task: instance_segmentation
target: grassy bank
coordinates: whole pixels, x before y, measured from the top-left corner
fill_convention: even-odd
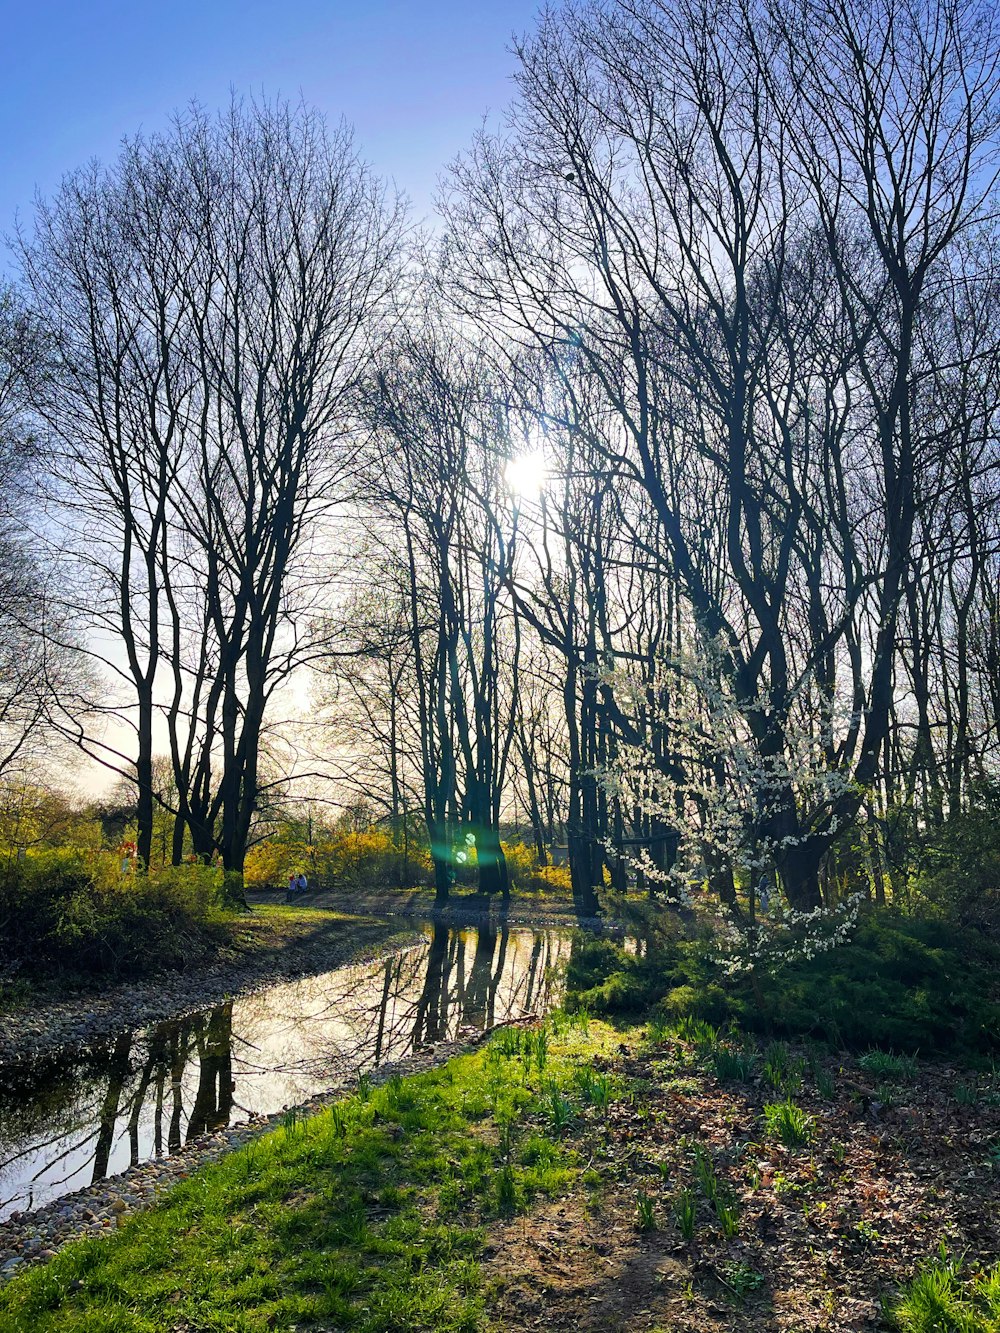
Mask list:
[[[607,939],[581,936],[574,947],[568,978],[569,1003],[602,1015],[638,1016],[654,1010],[667,1022],[687,1014],[719,1026],[729,1024],[761,1036],[813,1039],[860,1051],[872,1045],[914,1053],[951,1053],[957,1048],[988,1058],[1000,1055],[1000,941],[941,917],[884,909],[865,913],[848,944],[823,952],[799,946],[785,960],[765,960],[754,970],[729,970],[720,954],[717,921],[684,921],[669,912],[638,914],[633,927],[643,946],[638,952]]]
[[[846,1058],[817,1047],[730,1040],[701,1023],[626,1025],[557,1016],[537,1030],[503,1029],[482,1048],[435,1071],[358,1091],[316,1118],[297,1120],[185,1181],[157,1210],[126,1222],[110,1240],[82,1242],[0,1290],[0,1330],[108,1333],[268,1329],[527,1333],[529,1329],[674,1331],[896,1327],[918,1333],[944,1327],[991,1333],[1000,1317],[1000,1272],[990,1267],[1000,1247],[992,1202],[1000,1159],[1000,1076],[872,1052]],[[942,1307],[967,1322],[932,1322]]]

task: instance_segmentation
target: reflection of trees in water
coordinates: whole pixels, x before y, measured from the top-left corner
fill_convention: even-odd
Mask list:
[[[568,941],[552,932],[512,931],[502,922],[460,932],[435,923],[424,945],[396,953],[378,964],[356,967],[280,987],[136,1034],[123,1034],[97,1058],[68,1065],[55,1079],[51,1065],[37,1088],[26,1085],[0,1103],[0,1202],[16,1194],[21,1207],[80,1184],[82,1175],[94,1182],[124,1165],[115,1146],[127,1137],[129,1165],[179,1149],[183,1142],[229,1124],[236,1104],[236,1079],[267,1075],[278,1067],[298,1073],[305,1095],[329,1082],[336,1070],[366,1068],[402,1057],[412,1049],[456,1035],[461,1026],[482,1029],[508,1017],[548,1008],[553,967],[568,954]]]
[[[38,1181],[45,1180],[47,1198],[62,1185],[79,1184],[84,1173],[92,1184],[107,1176],[119,1126],[124,1125],[129,1145],[129,1165],[136,1165],[145,1157],[142,1127],[152,1088],[151,1146],[156,1155],[175,1150],[181,1146],[183,1115],[183,1077],[193,1061],[197,1061],[198,1083],[186,1131],[187,1138],[228,1123],[233,1103],[232,1060],[232,1000],[207,1013],[162,1025],[139,1037],[123,1032],[111,1046],[90,1061],[74,1063],[70,1080],[59,1082],[60,1095],[55,1102],[41,1094],[36,1101],[28,1087],[21,1091],[24,1108],[35,1104],[42,1112],[41,1117],[0,1106],[0,1116],[6,1121],[0,1165],[0,1204],[8,1195],[26,1207],[32,1204]],[[31,1172],[15,1182],[17,1163],[31,1162]]]

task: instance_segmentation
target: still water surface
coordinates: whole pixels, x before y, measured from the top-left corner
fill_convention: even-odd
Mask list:
[[[425,1045],[456,1036],[460,1028],[484,1029],[499,1021],[545,1010],[558,999],[555,966],[569,956],[568,934],[508,928],[498,925],[454,930],[439,924],[426,927],[426,940],[377,962],[346,967],[284,984],[154,1027],[123,1034],[102,1050],[38,1068],[18,1085],[0,1086],[0,1218],[35,1207],[150,1158],[167,1155],[197,1135],[302,1102],[340,1080],[400,1058]]]

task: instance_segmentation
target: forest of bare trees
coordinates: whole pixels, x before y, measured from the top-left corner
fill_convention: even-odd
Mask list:
[[[806,912],[859,891],[880,901],[905,892],[913,846],[998,795],[1000,684],[997,401],[1000,388],[1000,255],[996,224],[1000,37],[994,7],[949,0],[620,1],[551,11],[519,46],[516,96],[499,131],[483,130],[446,177],[433,235],[408,230],[403,207],[359,158],[350,134],[302,106],[239,101],[217,116],[195,108],[161,134],[127,140],[116,163],[71,175],[20,236],[21,284],[0,305],[0,660],[4,661],[0,766],[37,741],[74,745],[133,783],[139,861],[150,862],[155,818],[171,820],[170,859],[220,857],[237,900],[247,851],[275,800],[363,801],[372,820],[429,848],[438,902],[473,865],[483,893],[510,894],[503,842],[519,835],[541,863],[565,856],[578,909],[592,915],[606,886],[680,899],[700,885],[752,919],[763,890]],[[30,455],[32,523],[8,518]]]

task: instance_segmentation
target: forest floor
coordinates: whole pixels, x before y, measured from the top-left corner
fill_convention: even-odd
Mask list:
[[[796,1045],[737,1046],[698,1026],[619,1026],[556,1014],[536,1029],[503,1029],[483,1046],[427,1073],[363,1088],[311,1118],[296,1119],[183,1182],[154,1210],[131,1219],[108,1239],[83,1241],[11,1281],[0,1293],[0,1333],[114,1329],[114,1333],[253,1333],[264,1328],[375,1333],[580,1330],[584,1333],[669,1333],[875,1329],[884,1326],[897,1292],[944,1247],[972,1277],[1000,1254],[1000,1078],[995,1070],[913,1060],[879,1052],[853,1057]],[[928,1328],[996,1329],[1000,1304],[975,1323],[969,1305],[967,1322],[927,1324]]]

